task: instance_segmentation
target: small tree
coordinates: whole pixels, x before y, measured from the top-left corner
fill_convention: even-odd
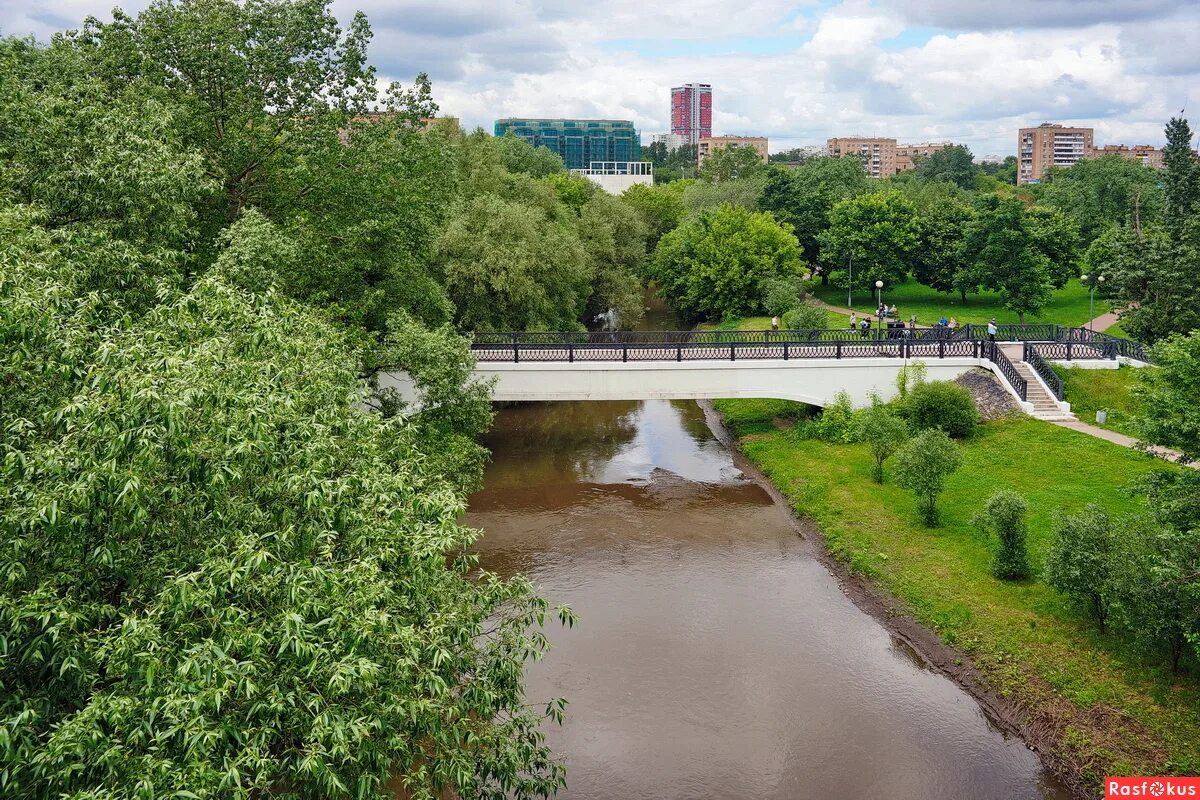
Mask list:
[[[1070,515],[1060,512],[1056,515],[1053,534],[1045,574],[1048,585],[1067,596],[1085,608],[1098,624],[1101,630],[1105,629],[1109,614],[1114,576],[1117,571],[1119,542],[1106,511],[1091,503],[1080,514]]]
[[[908,428],[905,422],[883,405],[875,405],[863,412],[861,424],[861,436],[870,448],[874,461],[872,475],[875,482],[882,484],[884,479],[883,463],[908,440]]]
[[[896,376],[896,385],[900,399],[905,399],[911,389],[925,382],[927,374],[927,365],[922,361],[916,360],[902,366]]]
[[[961,449],[940,429],[930,429],[919,434],[902,447],[895,457],[896,484],[914,492],[917,499],[917,510],[924,524],[929,527],[935,527],[938,522],[937,498],[944,489],[946,479],[962,465]]]
[[[1000,580],[1022,580],[1030,576],[1026,542],[1027,538],[1027,525],[1025,517],[1028,508],[1027,503],[1022,496],[1010,490],[998,490],[989,498],[982,511],[975,515],[972,522],[985,533],[996,537],[999,544],[992,564],[992,574]]]

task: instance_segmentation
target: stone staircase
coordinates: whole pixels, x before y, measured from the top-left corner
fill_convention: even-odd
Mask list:
[[[1031,414],[1034,418],[1046,420],[1072,420],[1077,418],[1067,411],[1062,410],[1052,394],[1046,390],[1037,377],[1031,366],[1024,361],[1013,359],[1013,364],[1017,371],[1027,382],[1027,402],[1034,406]]]

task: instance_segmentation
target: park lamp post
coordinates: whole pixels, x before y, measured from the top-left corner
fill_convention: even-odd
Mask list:
[[[1088,326],[1090,331],[1094,332],[1094,296],[1097,286],[1104,283],[1105,279],[1103,275],[1095,276],[1093,280],[1089,275],[1083,274],[1080,278],[1081,282],[1089,286],[1089,319]]]
[[[882,280],[877,280],[875,283],[875,287],[877,291],[877,308],[882,305],[881,292],[884,284]],[[877,315],[879,320],[879,326],[882,331],[883,325],[883,319],[882,315]]]

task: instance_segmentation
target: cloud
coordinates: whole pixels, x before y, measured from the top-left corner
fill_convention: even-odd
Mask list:
[[[1200,22],[1196,1],[1010,0],[1001,6],[963,0],[850,0],[797,3],[793,0],[693,0],[687,4],[616,0],[334,0],[333,8],[343,22],[361,8],[376,31],[370,55],[383,77],[409,81],[418,70],[430,73],[442,112],[489,130],[500,116],[593,116],[631,119],[646,134],[667,130],[670,86],[694,80],[714,85],[714,129],[719,133],[769,135],[773,149],[823,142],[829,136],[860,133],[891,136],[903,140],[954,140],[981,154],[1013,153],[1018,127],[1052,121],[1094,125],[1097,143],[1161,143],[1164,120],[1182,106],[1200,110]],[[91,13],[105,16],[113,0],[41,0],[0,0],[0,28],[9,33],[35,33],[43,38]]]
[[[1172,12],[1182,4],[1177,0],[1007,0],[1003,3],[979,2],[972,0],[923,0],[919,3],[908,0],[885,0],[885,5],[903,14],[904,18],[912,23],[962,31],[1023,30],[1053,28],[1079,28],[1102,23],[1119,23],[1140,24]],[[1183,5],[1195,5],[1194,0],[1184,0]]]

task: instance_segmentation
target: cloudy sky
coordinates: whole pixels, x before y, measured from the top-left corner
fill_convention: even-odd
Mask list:
[[[1200,0],[746,0],[333,0],[334,10],[345,21],[357,9],[367,13],[375,33],[371,57],[382,75],[406,81],[422,69],[430,74],[442,113],[490,130],[495,118],[507,116],[632,118],[648,142],[649,134],[668,130],[669,87],[689,81],[714,85],[714,132],[770,136],[772,150],[823,142],[827,136],[863,134],[896,137],[902,141],[951,140],[969,145],[977,156],[1013,154],[1018,127],[1049,121],[1094,125],[1097,143],[1162,144],[1164,120],[1186,106],[1194,122],[1200,122]],[[105,16],[115,0],[0,0],[0,33],[48,37],[53,31],[75,26],[86,14]],[[119,3],[130,12],[145,6],[146,0]]]

